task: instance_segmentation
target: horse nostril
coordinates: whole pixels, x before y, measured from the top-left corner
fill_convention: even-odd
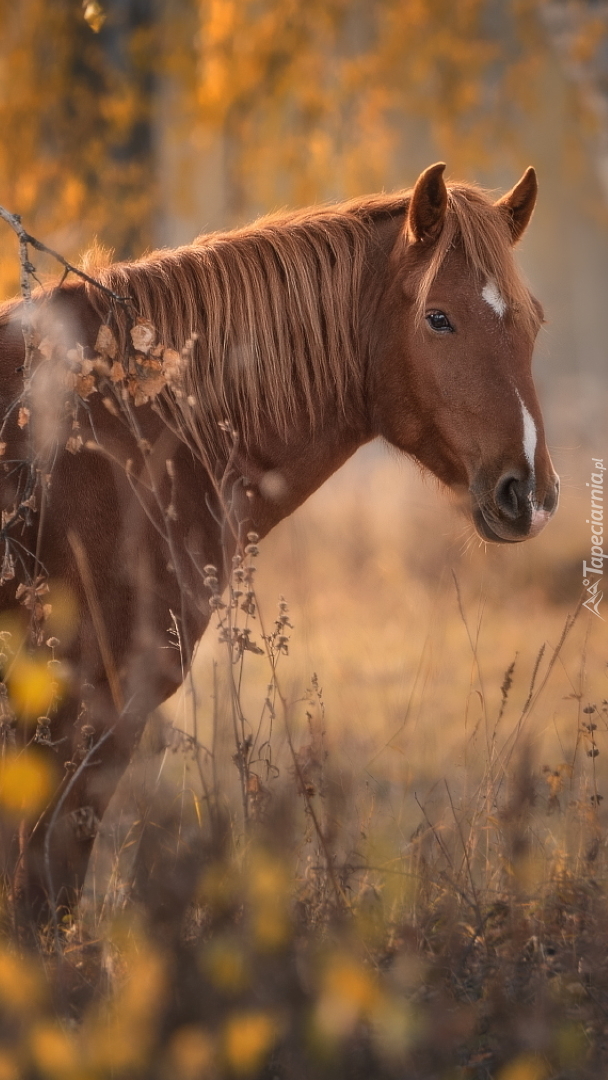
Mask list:
[[[517,519],[525,508],[526,498],[526,492],[523,485],[518,476],[511,474],[505,474],[498,482],[495,489],[495,501],[498,509],[504,516],[512,520]]]

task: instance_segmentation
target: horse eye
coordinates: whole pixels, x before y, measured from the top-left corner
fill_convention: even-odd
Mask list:
[[[454,329],[446,315],[440,311],[433,311],[426,316],[427,322],[434,331],[441,332],[453,332]]]

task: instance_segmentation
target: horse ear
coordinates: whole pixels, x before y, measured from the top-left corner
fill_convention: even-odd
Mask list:
[[[407,234],[416,241],[435,240],[438,236],[443,226],[447,205],[447,190],[443,177],[443,173],[446,167],[445,163],[436,163],[425,170],[418,178],[410,202],[407,221]]]
[[[529,167],[511,191],[497,201],[496,205],[506,214],[511,234],[512,243],[516,243],[520,239],[528,224],[535,206],[538,188],[536,174],[534,167]]]

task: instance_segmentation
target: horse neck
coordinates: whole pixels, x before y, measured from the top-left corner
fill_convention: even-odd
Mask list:
[[[277,436],[270,436],[242,449],[235,457],[234,471],[240,484],[231,487],[232,492],[237,492],[236,518],[263,536],[299,506],[316,490],[370,437],[362,423],[350,425],[334,423],[311,430],[295,432],[288,442]]]
[[[237,515],[262,536],[297,508],[333,474],[360,447],[373,438],[372,417],[373,404],[369,392],[373,341],[380,332],[375,322],[379,303],[387,284],[389,258],[403,220],[391,219],[376,225],[370,238],[370,250],[362,283],[358,309],[357,342],[362,371],[342,407],[338,406],[331,386],[327,385],[325,400],[319,403],[318,417],[313,423],[305,406],[291,424],[288,436],[281,435],[270,427],[247,440],[234,456],[234,473],[242,480]]]

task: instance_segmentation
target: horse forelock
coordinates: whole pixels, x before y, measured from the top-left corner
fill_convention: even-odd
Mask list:
[[[523,329],[534,336],[542,320],[539,314],[539,307],[530,292],[515,262],[507,217],[493,203],[485,191],[473,184],[448,184],[448,205],[443,228],[417,280],[416,301],[417,316],[420,320],[424,315],[429,292],[451,250],[458,245],[462,246],[469,268],[482,287],[490,285],[506,306],[512,310]]]

